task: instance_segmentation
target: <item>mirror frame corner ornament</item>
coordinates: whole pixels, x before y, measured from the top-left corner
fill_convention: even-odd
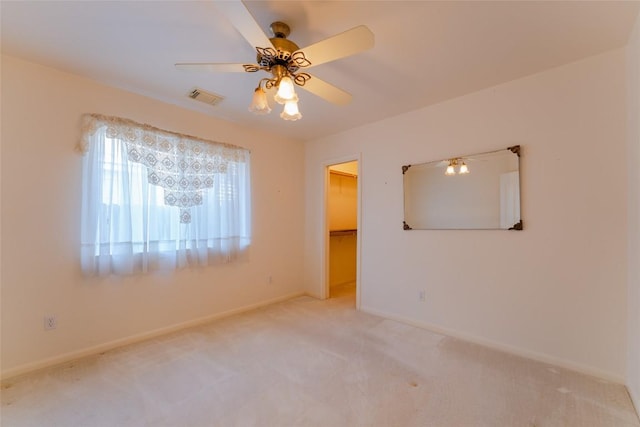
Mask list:
[[[508,230],[512,230],[521,231],[523,230],[523,222],[521,219],[520,221],[512,226],[513,227],[508,228]]]

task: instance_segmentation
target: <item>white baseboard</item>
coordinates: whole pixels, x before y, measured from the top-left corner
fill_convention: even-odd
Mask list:
[[[623,385],[625,384],[625,380],[622,376],[606,371],[571,361],[505,344],[446,328],[441,327],[433,324],[417,321],[400,316],[375,309],[360,306],[360,310],[367,313],[414,326],[432,331],[433,332],[477,344],[497,350],[545,363],[592,376],[611,382]]]
[[[301,296],[305,295],[305,292],[296,292],[290,294],[233,309],[203,317],[142,333],[90,347],[70,352],[53,357],[25,364],[3,371],[0,375],[0,379],[3,381],[9,378],[68,362],[134,343],[146,340],[183,329],[196,326],[210,322],[220,318],[226,317],[255,309]]]

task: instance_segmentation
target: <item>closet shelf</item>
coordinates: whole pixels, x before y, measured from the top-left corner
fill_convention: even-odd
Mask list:
[[[357,235],[357,229],[347,229],[345,230],[330,230],[330,237],[343,236],[353,236]]]

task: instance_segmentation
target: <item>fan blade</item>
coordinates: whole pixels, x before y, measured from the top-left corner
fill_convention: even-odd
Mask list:
[[[272,44],[268,37],[250,13],[244,4],[239,0],[215,1],[216,6],[249,43],[253,47],[264,47],[262,48],[272,47]]]
[[[374,46],[374,35],[366,26],[361,25],[321,41],[299,50],[303,52],[305,56],[311,63],[310,67],[333,61],[348,56],[370,49]]]
[[[313,76],[302,86],[297,86],[308,91],[334,104],[341,105],[346,105],[350,103],[352,99],[352,95],[314,76]]]
[[[176,63],[175,67],[180,70],[191,71],[198,71],[221,72],[245,72],[244,65],[249,65],[249,64],[233,63]],[[250,64],[251,66],[260,67],[256,64]]]

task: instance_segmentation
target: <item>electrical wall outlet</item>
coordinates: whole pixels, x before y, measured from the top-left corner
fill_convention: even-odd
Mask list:
[[[420,302],[425,302],[426,298],[426,294],[425,290],[420,290],[419,293],[418,298]]]
[[[44,317],[44,328],[45,330],[49,330],[56,329],[57,327],[57,317],[54,315],[48,315]]]

